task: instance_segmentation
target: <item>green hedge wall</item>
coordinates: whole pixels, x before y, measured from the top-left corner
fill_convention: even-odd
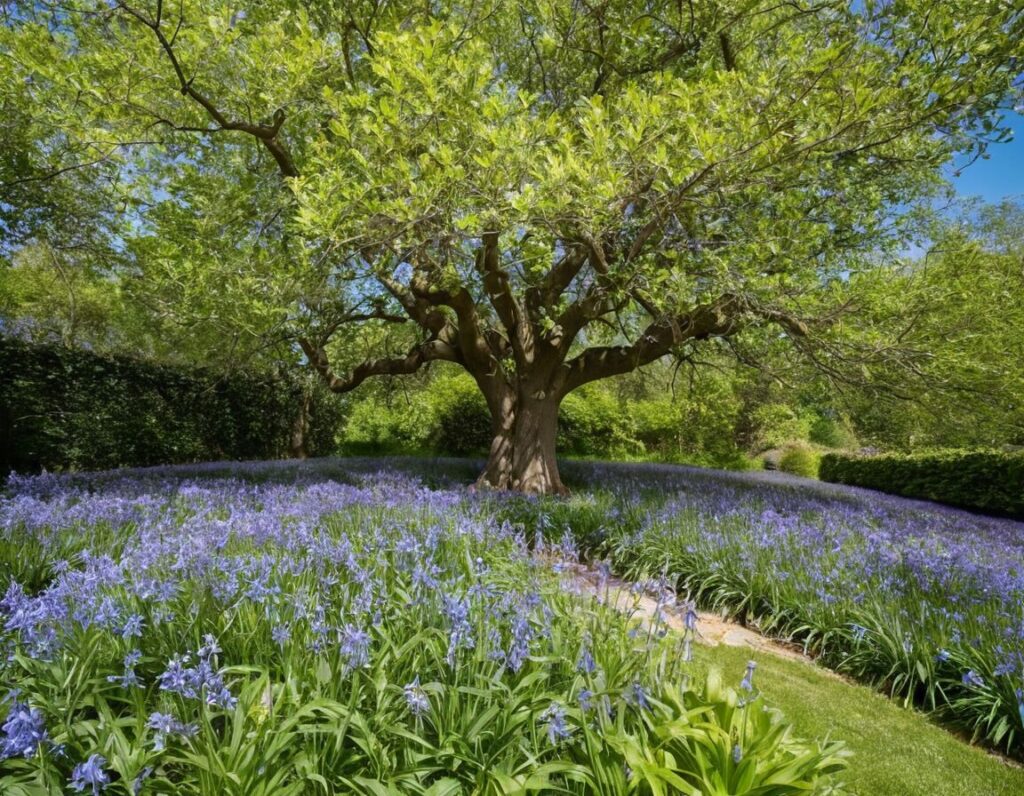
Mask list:
[[[303,384],[300,378],[248,372],[222,376],[200,369],[169,366],[125,357],[110,357],[54,345],[36,345],[0,337],[0,480],[10,471],[94,469],[208,460],[276,458],[290,454],[294,433],[304,400],[307,406],[306,454],[319,455],[331,452],[341,412],[339,402]]]
[[[1024,519],[1024,453],[952,450],[932,453],[896,454],[865,456],[830,453],[822,457],[819,474],[821,480],[870,488],[907,497],[926,499],[984,512]]]

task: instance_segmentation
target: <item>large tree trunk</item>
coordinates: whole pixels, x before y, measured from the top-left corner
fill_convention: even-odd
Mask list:
[[[292,424],[289,440],[289,457],[303,459],[308,458],[307,439],[310,417],[310,401],[309,388],[304,386],[299,407]]]
[[[566,494],[567,490],[561,481],[556,458],[556,444],[559,402],[550,398],[544,399],[521,397],[517,400],[508,395],[502,400],[491,404],[493,438],[486,467],[478,480],[478,486],[496,489],[518,491],[530,494]]]

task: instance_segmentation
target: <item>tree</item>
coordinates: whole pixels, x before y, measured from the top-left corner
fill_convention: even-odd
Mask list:
[[[735,2],[500,0],[465,2],[269,2],[234,12],[191,0],[155,2],[39,3],[9,15],[0,46],[15,80],[28,81],[33,112],[86,153],[61,168],[116,163],[140,210],[127,248],[142,255],[136,267],[187,288],[209,319],[241,308],[268,328],[285,329],[332,390],[345,393],[372,377],[410,374],[436,361],[455,362],[471,375],[490,409],[493,439],[481,484],[538,493],[563,491],[554,456],[558,409],[566,395],[586,384],[705,346],[728,346],[748,329],[770,326],[806,351],[837,316],[828,285],[901,245],[899,209],[939,186],[938,168],[956,152],[978,153],[1004,136],[997,115],[1014,93],[1014,48],[1024,32],[1021,12],[1005,0],[826,2]],[[367,339],[378,342],[371,357],[354,363],[346,344]]]

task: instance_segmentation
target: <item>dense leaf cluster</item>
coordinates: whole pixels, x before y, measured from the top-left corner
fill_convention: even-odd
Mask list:
[[[822,480],[870,488],[908,497],[922,498],[989,513],[1024,518],[1024,453],[1014,452],[948,450],[942,452],[864,456],[830,453],[821,458],[820,475]]]
[[[274,458],[288,453],[296,420],[304,402],[303,382],[269,373],[239,372],[226,376],[204,369],[169,366],[126,357],[101,355],[54,345],[35,345],[0,337],[0,465],[0,472],[74,468],[103,468],[218,459]],[[333,443],[338,405],[316,390],[311,401],[305,442],[308,452],[322,452]]]

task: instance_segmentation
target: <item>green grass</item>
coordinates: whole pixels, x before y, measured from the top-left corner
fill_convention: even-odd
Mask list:
[[[1024,793],[1024,768],[1013,766],[933,724],[923,712],[905,708],[868,687],[845,682],[818,667],[747,649],[723,646],[696,648],[693,664],[701,676],[707,668],[720,667],[726,682],[739,681],[748,659],[758,663],[754,681],[763,692],[767,704],[781,709],[801,737],[844,739],[852,753],[847,771],[841,777],[853,795],[868,796],[1017,796]]]

